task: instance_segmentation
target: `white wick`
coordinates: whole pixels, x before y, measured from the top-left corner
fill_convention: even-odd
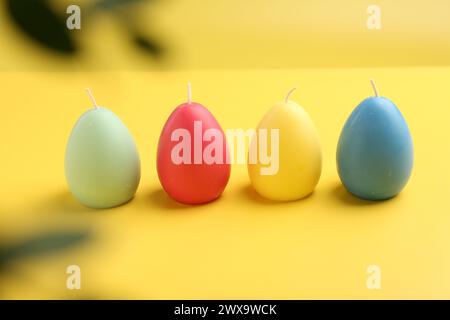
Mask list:
[[[376,97],[379,97],[378,91],[375,83],[373,79],[370,79],[371,84]]]
[[[295,90],[297,90],[297,88],[295,87],[291,89],[287,94],[285,98],[285,103],[287,103],[290,97]]]
[[[192,83],[188,82],[188,103],[191,104],[192,102],[192,95],[191,84]]]
[[[86,88],[87,93],[90,99],[93,104],[95,109],[98,109],[98,106],[94,97],[90,88]]]

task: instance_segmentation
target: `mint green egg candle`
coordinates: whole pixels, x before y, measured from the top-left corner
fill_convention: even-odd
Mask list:
[[[120,119],[111,111],[105,108],[97,106],[95,99],[88,88],[88,93],[94,105],[92,109],[87,111],[79,118],[70,135],[67,146],[65,158],[65,173],[68,185],[75,198],[83,204],[92,208],[109,208],[121,205],[132,199],[137,189],[140,179],[140,160],[136,145],[130,132]]]

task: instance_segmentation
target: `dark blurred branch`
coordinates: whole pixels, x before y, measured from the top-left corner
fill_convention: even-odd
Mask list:
[[[139,23],[135,20],[134,16],[134,12],[130,10],[124,10],[116,12],[119,21],[126,30],[130,37],[134,45],[135,45],[142,50],[157,59],[163,57],[165,53],[165,49],[158,40],[151,36],[146,32],[142,32]]]
[[[73,55],[77,53],[79,49],[78,45],[75,40],[75,34],[67,29],[65,12],[58,15],[53,9],[49,0],[7,0],[7,10],[13,22],[30,38],[36,42],[53,51],[68,55]],[[160,42],[140,31],[135,16],[135,11],[130,11],[130,9],[136,9],[135,5],[149,2],[155,0],[97,0],[90,5],[86,5],[82,12],[82,21],[94,19],[96,14],[102,12],[108,12],[114,15],[129,34],[133,44],[154,58],[160,58],[164,53],[163,47]]]
[[[6,0],[6,8],[12,20],[27,36],[48,48],[61,53],[69,55],[73,54],[78,50],[66,26],[65,19],[53,11],[48,1],[44,0]]]
[[[19,260],[36,257],[40,257],[44,255],[54,254],[81,244],[91,238],[91,232],[87,230],[80,230],[76,231],[55,231],[34,235],[24,240],[10,244],[4,244],[0,245],[0,270],[8,264]]]

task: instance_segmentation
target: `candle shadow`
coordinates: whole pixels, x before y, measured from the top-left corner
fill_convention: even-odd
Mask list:
[[[258,204],[264,205],[281,206],[285,205],[305,203],[309,202],[312,198],[314,192],[311,193],[305,197],[297,200],[289,201],[278,201],[272,200],[265,198],[258,194],[254,188],[249,184],[242,188],[242,192],[248,200]]]
[[[105,213],[121,207],[126,205],[133,201],[134,197],[128,201],[124,203],[114,207],[108,208],[91,208],[82,204],[74,198],[72,194],[68,191],[64,191],[55,195],[44,203],[49,211],[61,212],[68,213],[78,214],[91,213]]]
[[[44,203],[43,204],[43,208],[50,212],[50,211],[68,213],[80,213],[91,212],[97,210],[85,206],[78,202],[69,191],[62,191],[62,192],[55,194]]]
[[[164,190],[160,188],[151,191],[147,197],[151,202],[154,205],[160,208],[173,211],[182,210],[191,210],[197,208],[202,208],[209,205],[215,201],[220,200],[217,199],[207,203],[195,205],[183,204],[177,202],[170,198]]]
[[[348,191],[347,191],[343,185],[339,183],[333,186],[332,187],[330,192],[331,196],[338,200],[340,202],[346,205],[351,206],[372,206],[381,205],[385,203],[389,200],[381,200],[377,201],[369,200],[362,199],[355,196]]]

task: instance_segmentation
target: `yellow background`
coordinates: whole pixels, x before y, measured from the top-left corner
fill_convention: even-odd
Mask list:
[[[81,49],[79,55],[71,58],[52,53],[30,41],[11,21],[5,10],[0,10],[0,38],[3,44],[0,54],[0,70],[70,70],[153,69],[263,68],[402,66],[429,65],[450,65],[450,21],[448,17],[450,2],[445,0],[340,0],[169,0],[145,1],[131,13],[139,31],[159,41],[167,50],[165,58],[159,63],[132,46],[123,23],[113,14],[104,12],[91,17],[83,14],[93,0],[49,0],[54,6],[54,12],[63,17],[68,16],[65,12],[68,5],[75,3],[81,6],[81,29],[71,33]],[[370,4],[377,4],[381,10],[381,30],[369,30],[366,26],[368,16],[367,9]],[[0,7],[4,9],[3,0]]]
[[[15,272],[1,279],[4,298],[98,297],[103,298],[293,298],[450,298],[450,222],[448,196],[450,177],[448,166],[450,162],[448,125],[450,68],[391,68],[387,69],[339,69],[226,71],[220,70],[181,72],[27,73],[1,73],[2,107],[0,134],[2,147],[0,225],[2,238],[17,239],[29,232],[51,226],[92,226],[95,238],[83,246],[57,256],[27,260],[15,264]],[[250,128],[255,126],[266,111],[294,85],[300,87],[292,98],[305,107],[317,125],[323,146],[324,164],[322,176],[315,193],[305,200],[289,203],[272,203],[259,198],[250,188],[245,166],[234,165],[228,187],[220,199],[207,205],[186,208],[173,202],[161,191],[155,167],[156,147],[161,128],[174,107],[185,100],[187,80],[192,81],[194,99],[208,107],[224,128]],[[373,203],[356,200],[342,189],[335,168],[335,148],[340,131],[351,110],[371,92],[368,77],[376,78],[381,94],[391,98],[402,111],[409,124],[415,144],[415,166],[410,182],[399,196],[389,201]],[[91,105],[83,91],[86,84],[94,88],[98,103],[115,111],[132,131],[140,151],[142,163],[142,181],[135,200],[121,207],[109,210],[91,210],[75,202],[68,191],[63,174],[64,149],[69,133],[76,120]],[[70,264],[79,264],[82,271],[82,292],[67,290],[65,268]],[[382,272],[382,290],[371,291],[366,288],[367,267],[372,264],[380,265]]]
[[[141,7],[135,14],[141,30],[162,40],[169,50],[165,60],[158,64],[130,45],[120,25],[108,14],[99,15],[74,33],[84,50],[75,58],[62,57],[34,44],[12,24],[1,2],[0,13],[0,111],[0,244],[17,241],[41,230],[91,228],[95,237],[84,245],[53,256],[45,256],[18,261],[6,272],[0,269],[0,298],[133,298],[166,299],[250,298],[263,299],[337,298],[450,298],[450,206],[448,201],[450,182],[449,164],[450,68],[450,1],[376,1],[382,10],[382,30],[370,32],[366,27],[368,1],[176,0],[160,0]],[[321,179],[315,193],[301,202],[273,203],[259,198],[251,189],[245,166],[234,165],[228,186],[220,199],[208,205],[187,208],[172,202],[161,189],[156,174],[156,147],[160,131],[170,112],[186,98],[186,84],[192,82],[194,99],[208,107],[224,128],[254,128],[268,109],[294,86],[299,88],[292,99],[302,104],[317,125],[323,147],[324,165]],[[335,169],[335,149],[341,128],[354,107],[372,92],[368,80],[371,76],[376,79],[381,94],[392,99],[403,113],[411,129],[415,147],[415,164],[410,182],[399,196],[389,201],[373,203],[357,200],[343,190]],[[135,137],[142,160],[142,179],[135,200],[121,207],[109,210],[91,210],[80,205],[72,198],[65,183],[63,166],[65,145],[75,121],[90,105],[84,91],[87,85],[93,89],[99,104],[111,109],[124,121]],[[82,291],[66,290],[66,267],[72,264],[81,266]],[[367,290],[367,266],[380,265],[382,274],[382,290]],[[69,1],[52,1],[63,14]]]

